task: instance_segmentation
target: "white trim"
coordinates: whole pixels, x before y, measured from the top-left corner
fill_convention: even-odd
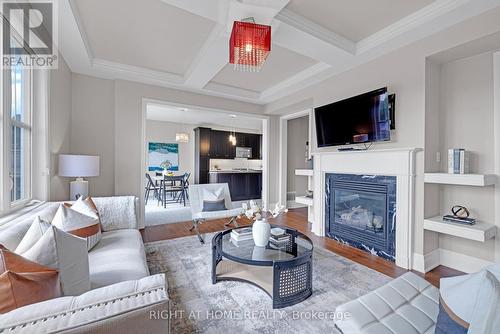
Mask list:
[[[467,273],[471,273],[479,271],[485,267],[493,264],[493,262],[481,259],[460,253],[455,252],[440,248],[439,250],[440,258],[440,265],[446,266]]]
[[[422,273],[426,273],[430,271],[440,265],[440,249],[436,249],[424,255],[416,253],[413,254],[413,269]]]
[[[500,52],[498,52],[493,54],[493,78],[494,82],[493,86],[494,100],[494,150],[495,154],[494,159],[495,162],[494,169],[497,178],[500,174]],[[495,219],[494,223],[500,231],[500,185],[495,185]],[[500,263],[500,237],[495,238],[495,261]]]
[[[356,52],[356,43],[340,35],[335,32],[325,28],[286,8],[278,13],[275,17],[278,21],[285,23],[291,26],[309,34],[347,52],[353,56]]]

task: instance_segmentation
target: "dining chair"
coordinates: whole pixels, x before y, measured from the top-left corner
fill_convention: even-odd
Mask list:
[[[148,201],[151,191],[153,191],[153,193],[154,197],[158,200],[160,200],[160,189],[152,179],[150,174],[149,173],[145,173],[146,178],[147,180],[147,184],[145,188],[145,203],[147,206]]]
[[[177,202],[182,202],[186,206],[186,199],[184,187],[184,181],[185,175],[177,175],[171,176],[165,175],[162,184],[162,193],[163,205],[166,209],[166,205],[169,201],[170,203]],[[169,194],[172,199],[167,201],[167,194]],[[179,185],[176,183],[179,182]]]

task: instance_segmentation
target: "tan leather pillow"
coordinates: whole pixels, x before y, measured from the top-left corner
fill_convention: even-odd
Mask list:
[[[11,252],[0,244],[0,313],[5,313],[17,308],[23,306],[62,296],[58,271],[48,267],[43,266],[28,260],[19,255]]]

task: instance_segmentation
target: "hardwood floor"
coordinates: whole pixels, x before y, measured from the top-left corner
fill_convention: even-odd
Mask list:
[[[320,246],[348,259],[378,271],[391,277],[395,278],[408,271],[396,266],[394,263],[372,255],[359,249],[344,245],[336,241],[326,237],[319,237],[310,232],[310,224],[307,223],[307,209],[301,208],[299,209],[290,209],[288,213],[270,221],[273,224],[287,226],[296,229],[305,234],[311,239],[316,246]],[[192,225],[190,221],[181,223],[167,224],[147,227],[141,231],[144,242],[148,242],[171,239],[192,235],[196,235],[194,231],[188,231]],[[456,276],[464,273],[444,266],[439,266],[425,275],[418,272],[414,272],[423,277],[432,284],[439,287],[439,279],[443,277]],[[228,220],[216,220],[200,224],[200,231],[202,234],[224,230],[224,225]],[[238,220],[240,226],[250,225],[252,222],[245,217]]]

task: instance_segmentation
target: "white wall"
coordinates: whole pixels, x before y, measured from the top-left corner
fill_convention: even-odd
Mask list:
[[[148,120],[146,124],[146,141],[149,142],[172,143],[176,143],[176,133],[183,132],[189,134],[189,141],[186,143],[179,143],[179,172],[189,172],[194,173],[194,132],[193,130],[196,126],[185,124],[166,122],[160,121]],[[147,156],[146,154],[146,163],[148,163]]]
[[[70,141],[70,150],[72,154],[96,155],[100,156],[100,176],[89,178],[89,193],[94,196],[110,196],[114,194],[114,172],[115,168],[114,157],[115,144],[114,141],[114,85],[113,81],[86,76],[78,74],[72,74],[72,111]]]
[[[50,71],[50,98],[49,103],[50,107],[49,120],[49,137],[50,163],[50,200],[56,201],[60,201],[69,199],[69,179],[57,177],[58,155],[64,153],[70,153],[71,114],[72,105],[71,101],[72,95],[71,91],[72,83],[71,73],[63,57],[59,54],[59,69]]]
[[[297,177],[295,174],[295,169],[305,168],[305,152],[306,143],[309,138],[308,134],[309,128],[309,116],[292,119],[287,121],[287,193],[294,193],[299,196],[305,195],[308,187],[308,177]]]

